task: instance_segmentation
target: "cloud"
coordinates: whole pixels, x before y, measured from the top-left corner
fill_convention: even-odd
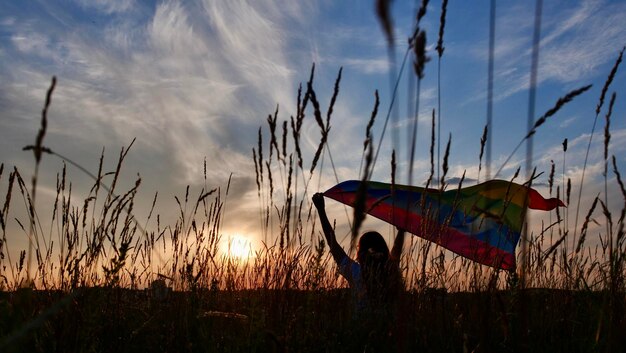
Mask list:
[[[101,11],[107,14],[112,14],[129,11],[131,9],[135,6],[135,0],[76,0],[77,4],[87,9],[94,9],[98,11]]]
[[[38,127],[41,108],[52,74],[59,78],[53,99],[45,144],[93,169],[103,145],[110,164],[121,147],[137,137],[125,168],[131,180],[139,172],[149,195],[155,189],[164,195],[161,205],[171,206],[169,194],[179,194],[188,183],[197,188],[203,186],[203,160],[207,160],[207,185],[222,186],[233,175],[223,230],[238,230],[257,234],[260,219],[250,150],[256,146],[258,125],[262,126],[265,149],[269,140],[265,118],[280,104],[279,123],[295,113],[296,82],[307,81],[311,62],[317,62],[314,86],[325,112],[339,65],[345,67],[340,93],[331,122],[330,149],[335,167],[331,166],[328,149],[313,176],[308,191],[330,187],[338,180],[358,178],[365,128],[374,103],[373,90],[380,87],[381,103],[373,134],[377,146],[388,105],[386,44],[369,5],[366,10],[373,22],[339,22],[340,11],[324,16],[329,8],[336,10],[330,2],[260,1],[160,1],[150,5],[135,1],[76,0],[73,7],[47,3],[42,11],[4,15],[0,20],[2,39],[0,69],[5,80],[0,88],[1,129],[0,159],[8,165],[32,163],[32,155],[19,152],[21,146],[32,143]],[[623,17],[620,4],[585,2],[546,18],[541,60],[540,77],[562,83],[592,75],[599,65],[614,60],[614,44],[625,33],[618,21]],[[529,10],[521,4],[514,9],[505,9],[499,23],[497,57],[497,91],[501,99],[526,87],[529,56]],[[437,95],[429,73],[421,88],[418,145],[414,181],[424,182],[430,170],[430,160],[424,157],[429,144],[431,114]],[[454,146],[462,137],[454,133],[449,182],[455,182],[467,169],[466,186],[478,177],[478,135],[472,148]],[[392,133],[399,131],[401,149],[412,119],[401,119],[396,126],[390,125],[377,162],[375,178],[388,181]],[[308,176],[311,158],[320,140],[320,133],[309,109],[302,129],[301,146],[305,155],[305,176],[299,175],[299,188]],[[583,137],[571,141],[568,162],[579,166]],[[455,121],[451,109],[444,107],[445,124],[456,125],[466,133],[469,120]],[[560,157],[559,144],[537,159],[544,167]],[[406,180],[406,150],[398,154],[399,180]],[[622,149],[623,132],[615,130],[612,151],[618,155]],[[597,163],[590,163],[588,180],[599,181]],[[509,177],[523,160],[509,163],[504,176]],[[399,116],[406,118],[404,93],[400,93]],[[277,186],[286,173],[276,167],[273,171]],[[581,171],[568,166],[567,174],[574,179]],[[454,52],[456,46],[449,42],[446,53]],[[405,49],[405,39],[396,43]],[[277,189],[276,196],[279,200],[283,191]],[[476,156],[466,157],[475,148]],[[474,113],[467,110],[463,119]]]
[[[599,67],[614,60],[626,36],[626,28],[620,24],[626,22],[626,5],[622,3],[612,3],[595,0],[585,0],[572,7],[565,7],[561,4],[547,4],[544,8],[539,58],[538,84],[545,82],[569,83],[582,81],[597,73]],[[494,98],[499,101],[529,88],[529,68],[532,51],[532,21],[527,20],[534,17],[532,7],[521,6],[504,9],[497,19],[497,35],[495,51],[496,75],[495,79],[499,88]],[[486,45],[477,45],[470,52],[473,56],[482,60],[487,60]],[[474,98],[483,99],[485,95]]]
[[[23,33],[14,35],[10,38],[14,46],[20,51],[27,54],[32,54],[40,56],[44,56],[49,50],[49,42],[47,38],[43,35],[38,33],[34,33]]]
[[[384,74],[388,72],[389,68],[389,63],[387,59],[380,58],[378,59],[347,58],[343,60],[346,66],[354,69],[360,72],[367,74]]]
[[[562,120],[559,125],[560,128],[565,128],[570,126],[579,118],[575,116],[571,116],[573,117],[569,117],[562,119]]]
[[[295,61],[289,50],[300,37],[291,34],[293,24],[305,26],[315,12],[315,5],[258,1],[252,3],[203,1],[191,2],[161,1],[153,8],[135,7],[135,2],[79,2],[82,10],[116,15],[99,17],[96,23],[82,21],[83,13],[70,8],[48,3],[44,16],[38,13],[17,13],[1,20],[2,30],[8,32],[8,42],[3,42],[1,72],[6,73],[0,96],[3,117],[0,121],[2,133],[0,159],[6,164],[29,165],[31,156],[17,152],[21,146],[31,143],[39,124],[40,111],[52,74],[59,78],[52,100],[45,145],[93,170],[102,146],[106,147],[106,161],[114,160],[119,149],[137,138],[124,169],[134,178],[135,173],[141,173],[148,195],[157,189],[168,206],[173,202],[168,195],[177,194],[187,184],[199,186],[203,181],[203,159],[207,159],[207,177],[209,186],[223,186],[233,172],[228,211],[232,216],[224,219],[224,229],[244,228],[258,234],[258,215],[251,149],[256,143],[256,130],[279,102],[281,120],[295,112],[295,81],[305,79],[308,75],[298,76],[302,66],[309,67],[308,51],[298,53]],[[42,190],[55,182],[53,178],[40,177]],[[50,13],[64,21],[47,18]]]
[[[118,17],[99,31],[91,28],[78,32],[66,32],[65,28],[46,23],[31,21],[18,25],[11,42],[22,55],[38,56],[59,73],[59,85],[53,99],[54,111],[67,123],[74,126],[74,130],[56,129],[51,123],[51,131],[61,134],[84,136],[97,146],[127,144],[134,136],[173,164],[172,179],[186,184],[195,180],[204,156],[225,167],[241,170],[250,167],[248,148],[243,148],[241,141],[253,137],[252,133],[242,133],[241,126],[257,126],[278,101],[288,112],[293,104],[292,80],[294,71],[288,62],[285,22],[288,15],[301,19],[302,6],[288,5],[287,15],[273,2],[238,3],[205,1],[200,4],[165,1],[158,4],[147,22],[129,15]],[[33,82],[48,82],[49,76],[31,60],[13,66],[13,77],[3,96],[16,97],[24,93],[39,105],[43,95],[41,90],[32,92]],[[108,12],[125,10],[131,8],[132,2],[117,3],[101,1],[92,5]],[[33,76],[32,80],[22,81],[25,75]]]

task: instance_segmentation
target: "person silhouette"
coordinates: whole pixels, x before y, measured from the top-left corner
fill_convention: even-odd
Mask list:
[[[311,199],[318,212],[324,235],[329,246],[333,258],[337,264],[340,273],[348,282],[355,300],[357,314],[390,314],[399,293],[403,288],[403,282],[400,269],[400,258],[402,253],[405,231],[399,228],[391,252],[381,234],[373,231],[365,232],[359,239],[356,260],[351,259],[337,241],[335,233],[327,217],[323,194],[317,192]]]

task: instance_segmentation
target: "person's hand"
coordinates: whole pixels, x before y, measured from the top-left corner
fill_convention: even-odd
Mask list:
[[[322,193],[315,193],[312,198],[313,203],[318,210],[323,210],[325,207],[324,197]]]

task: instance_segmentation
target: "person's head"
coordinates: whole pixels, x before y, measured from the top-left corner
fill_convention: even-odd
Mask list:
[[[389,249],[384,239],[380,233],[372,231],[363,234],[360,238],[358,246],[357,259],[360,264],[372,263],[386,263],[389,257]]]

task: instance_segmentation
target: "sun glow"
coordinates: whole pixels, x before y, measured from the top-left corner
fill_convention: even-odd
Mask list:
[[[229,237],[226,252],[227,256],[233,259],[238,260],[246,260],[251,257],[253,253],[252,248],[251,241],[246,237],[238,234],[232,235],[234,236]]]

